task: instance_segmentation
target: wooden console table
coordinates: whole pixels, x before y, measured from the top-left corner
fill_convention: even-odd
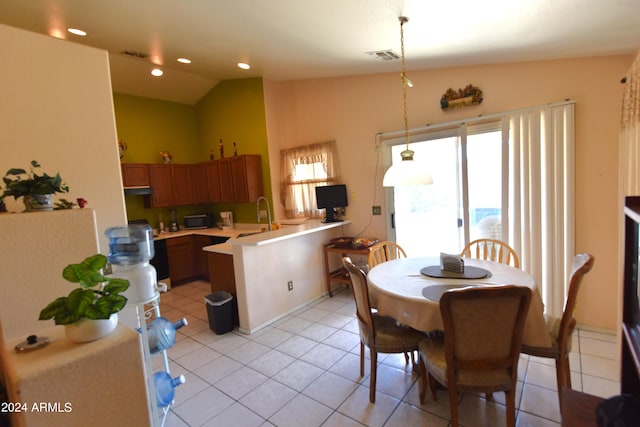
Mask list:
[[[330,259],[329,255],[332,253],[337,253],[341,256],[346,255],[356,255],[363,256],[367,258],[370,251],[371,247],[361,249],[357,249],[341,247],[337,247],[332,243],[328,243],[324,245],[324,262],[326,285],[328,293],[332,298],[332,282],[351,285],[350,277],[348,273],[341,263],[339,268],[335,270],[331,270],[330,263]]]

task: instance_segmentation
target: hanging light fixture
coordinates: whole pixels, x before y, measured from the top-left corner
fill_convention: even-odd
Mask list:
[[[391,166],[386,172],[383,179],[383,186],[388,187],[406,185],[432,184],[432,177],[425,167],[414,160],[414,151],[409,149],[410,135],[408,124],[407,99],[407,87],[412,87],[413,85],[406,75],[406,69],[403,25],[408,22],[408,18],[404,16],[399,16],[400,25],[401,57],[402,69],[401,76],[403,96],[404,129],[406,137],[406,149],[401,152],[402,161]]]

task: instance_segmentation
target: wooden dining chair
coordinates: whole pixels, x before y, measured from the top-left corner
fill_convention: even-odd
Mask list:
[[[408,257],[402,247],[396,243],[391,241],[383,241],[374,245],[370,250],[368,257],[368,265],[370,269],[381,263],[391,260]]]
[[[571,388],[571,379],[570,372],[569,355],[572,345],[572,334],[576,325],[576,321],[573,316],[576,304],[578,293],[583,277],[592,269],[594,262],[594,257],[589,254],[579,254],[574,257],[572,264],[572,271],[570,275],[568,294],[566,299],[562,317],[559,318],[545,314],[545,318],[552,344],[552,347],[534,347],[523,344],[522,349],[522,353],[534,356],[554,359],[556,366],[557,385],[560,407],[562,407],[561,391],[563,387]]]
[[[372,246],[369,252],[367,265],[368,265],[369,270],[375,266],[384,262],[407,257],[406,253],[400,245],[392,241],[383,241]],[[415,364],[415,355],[412,351],[410,356],[412,364]],[[405,359],[408,364],[409,361],[409,354],[405,352]]]
[[[348,255],[342,258],[343,265],[350,275],[356,306],[356,313],[358,321],[360,338],[360,375],[364,377],[364,347],[368,346],[370,353],[371,369],[370,378],[370,402],[375,404],[377,366],[377,353],[404,353],[417,351],[420,341],[424,339],[426,334],[406,326],[399,325],[395,319],[377,314],[371,308],[365,271],[354,265]]]
[[[480,239],[474,240],[467,244],[459,256],[480,259],[492,261],[510,265],[516,268],[520,268],[520,264],[518,256],[515,250],[506,243],[495,239],[484,238]]]
[[[443,337],[425,339],[420,343],[419,350],[420,358],[419,363],[421,380],[420,401],[424,404],[428,384],[431,388],[434,400],[436,400],[435,381],[447,387],[449,396],[452,427],[458,427],[458,392],[480,392],[489,393],[504,391],[506,398],[506,408],[507,426],[515,426],[515,399],[518,361],[520,353],[523,329],[531,298],[531,290],[525,286],[504,285],[487,287],[470,287],[452,290],[444,293],[440,300],[440,309],[444,327]]]

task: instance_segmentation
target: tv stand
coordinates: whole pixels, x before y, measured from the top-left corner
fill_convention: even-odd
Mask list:
[[[326,216],[324,220],[322,220],[322,223],[327,223],[342,222],[343,220],[336,217],[337,213],[336,208],[326,208]]]

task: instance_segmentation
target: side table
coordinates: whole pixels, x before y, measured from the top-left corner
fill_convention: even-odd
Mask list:
[[[351,284],[350,276],[346,270],[342,265],[336,270],[331,270],[330,263],[330,254],[335,253],[339,254],[341,257],[345,255],[358,255],[367,258],[370,251],[371,247],[360,249],[356,249],[349,247],[338,247],[333,243],[324,244],[324,262],[326,285],[328,293],[332,298],[332,282],[334,282],[349,285]]]

